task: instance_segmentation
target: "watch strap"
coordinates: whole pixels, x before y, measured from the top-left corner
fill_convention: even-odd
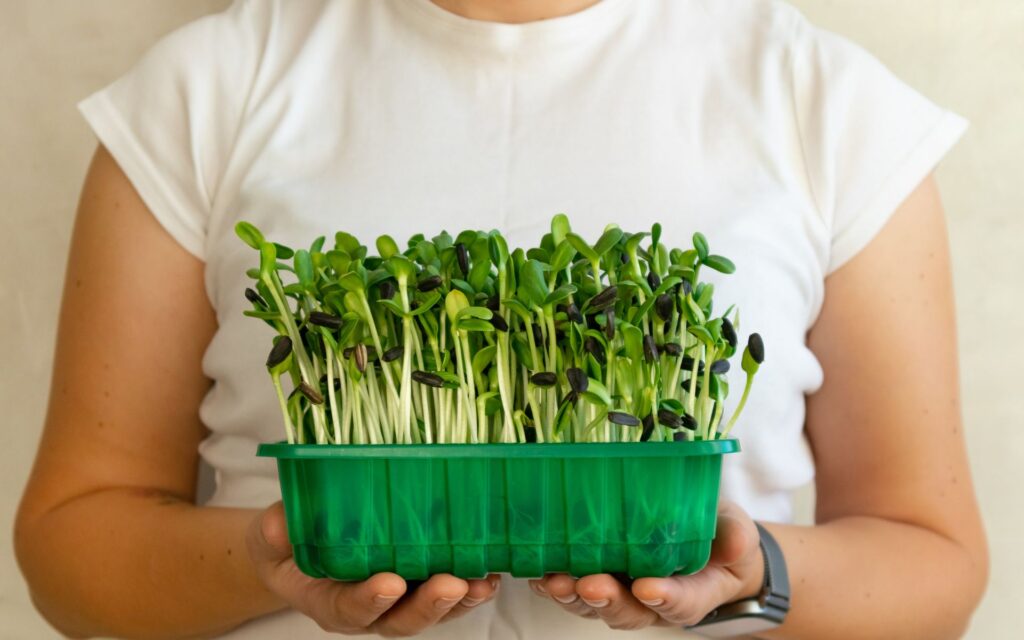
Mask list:
[[[759,533],[761,550],[764,560],[764,580],[761,595],[766,616],[781,622],[789,611],[791,591],[786,565],[781,547],[771,533],[759,523],[755,523]]]

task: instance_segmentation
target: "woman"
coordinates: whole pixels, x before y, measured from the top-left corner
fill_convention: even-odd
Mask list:
[[[953,638],[962,634],[986,582],[987,556],[961,435],[952,297],[942,210],[930,171],[963,132],[964,122],[908,89],[862,50],[814,28],[788,6],[767,1],[493,0],[324,0],[299,3],[249,0],[181,29],[158,44],[131,73],[81,105],[101,143],[86,179],[71,248],[47,423],[17,522],[17,554],[39,609],[55,627],[71,636],[275,638],[326,631],[459,638],[613,637],[611,629],[633,629],[637,638],[677,637],[718,607],[760,594],[767,565],[755,519],[777,540],[791,580],[791,608],[781,627],[758,633],[773,638]],[[699,228],[739,269],[720,290],[765,337],[770,352],[739,434],[745,451],[727,462],[718,535],[709,567],[693,576],[620,582],[607,575],[529,581],[469,580],[438,574],[414,589],[391,573],[353,585],[307,578],[292,563],[280,504],[274,469],[253,456],[257,443],[279,438],[279,417],[262,368],[263,327],[242,317],[242,288],[252,257],[231,232],[241,216],[290,245],[342,228],[359,236],[499,227],[514,245],[537,240],[552,212],[565,210],[581,235],[593,239],[608,221],[639,229],[661,220],[666,241],[681,243]],[[814,478],[818,492],[815,526],[791,525],[791,491]],[[193,504],[199,454],[217,470],[217,492],[204,507]]]

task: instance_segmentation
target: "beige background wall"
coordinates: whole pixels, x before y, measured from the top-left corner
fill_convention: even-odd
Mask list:
[[[1024,410],[1016,384],[1024,358],[1024,129],[1024,4],[1021,0],[796,0],[813,21],[861,42],[916,88],[973,120],[969,134],[942,166],[939,176],[949,213],[958,297],[967,436],[993,551],[993,573],[989,591],[968,638],[990,640],[1024,636],[1019,609],[1024,600],[1024,500]],[[118,76],[158,37],[179,24],[225,5],[227,0],[0,0],[0,379],[0,593],[0,640],[57,637],[33,611],[11,553],[10,523],[32,459],[44,413],[59,297],[76,196],[95,141],[74,108],[76,101]]]

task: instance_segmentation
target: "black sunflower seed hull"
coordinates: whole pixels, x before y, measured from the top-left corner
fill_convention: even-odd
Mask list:
[[[664,409],[658,410],[658,422],[673,429],[679,429],[683,424],[680,416],[671,411]]]
[[[537,324],[532,324],[532,333],[534,341],[536,345],[543,345],[544,343],[543,334],[540,328]]]
[[[290,338],[286,336],[281,336],[274,344],[270,352],[266,361],[266,365],[268,368],[276,366],[282,362],[288,357],[292,350],[292,342]]]
[[[600,310],[614,303],[616,299],[618,291],[616,285],[611,285],[591,298],[588,302],[589,308]]]
[[[721,330],[722,336],[732,348],[737,347],[738,339],[734,326],[727,318],[723,318]]]
[[[713,362],[711,366],[711,373],[722,375],[728,372],[730,368],[730,364],[728,360],[720,359]]]
[[[647,282],[650,287],[652,291],[657,289],[661,285],[661,280],[659,276],[653,271],[648,271],[646,278]]]
[[[433,373],[419,370],[412,372],[411,377],[414,381],[424,385],[436,388],[442,388],[444,384],[444,380],[439,376]]]
[[[658,316],[664,320],[670,320],[675,309],[675,303],[672,297],[668,293],[660,295],[656,298],[654,307]]]
[[[696,419],[692,415],[684,414],[681,418],[681,427],[687,429],[692,430],[696,430],[699,426]]]
[[[748,347],[752,359],[758,364],[764,363],[764,345],[762,337],[757,333],[752,333],[748,339]]]
[[[438,288],[442,285],[443,281],[441,277],[436,275],[425,278],[418,283],[417,288],[420,292],[428,292]]]
[[[504,317],[498,314],[493,314],[490,320],[491,325],[498,331],[506,332],[510,329]]]
[[[393,298],[395,294],[395,287],[391,280],[384,280],[379,286],[378,290],[380,298],[389,300]]]
[[[566,377],[572,390],[577,394],[585,392],[588,388],[589,384],[589,379],[585,372],[581,369],[574,367],[566,370]]]
[[[470,270],[469,263],[469,257],[467,249],[463,243],[458,243],[455,248],[457,260],[462,274],[468,276]]]
[[[573,303],[569,303],[566,307],[566,314],[569,320],[574,323],[579,324],[584,323],[584,319],[582,314],[577,306]]]
[[[300,393],[308,399],[312,404],[322,404],[324,400],[322,395],[314,388],[304,381],[302,381],[298,388]]]
[[[658,359],[659,355],[658,349],[654,338],[650,334],[643,337],[643,348],[645,360],[648,364],[652,364]]]
[[[309,314],[309,323],[318,326],[324,327],[333,330],[341,329],[343,322],[340,317],[325,312],[315,311]]]
[[[248,301],[262,308],[267,308],[267,304],[264,300],[256,291],[251,288],[245,288],[245,296]]]
[[[385,351],[381,359],[385,362],[391,362],[396,360],[400,358],[404,355],[404,347],[400,346],[396,346]]]
[[[615,315],[613,309],[606,309],[605,316],[606,320],[604,330],[605,335],[608,340],[614,339],[615,333]]]
[[[496,294],[488,298],[486,305],[487,308],[494,312],[499,311],[500,307],[500,301],[499,296]]]
[[[530,377],[530,381],[535,385],[542,387],[549,387],[554,386],[557,382],[557,374],[550,372],[539,372],[534,374]]]
[[[667,342],[660,346],[661,351],[671,356],[676,357],[682,354],[683,350],[679,343],[671,342]]]
[[[672,436],[673,441],[677,442],[684,441],[688,441],[687,433],[680,431],[676,431],[678,432],[673,433],[673,438]]]
[[[641,433],[640,441],[648,441],[653,433],[654,427],[654,421],[651,415],[649,413],[642,421],[643,429]]]
[[[614,411],[610,411],[607,418],[611,423],[623,426],[628,426],[632,427],[639,426],[642,422],[635,416],[626,412]]]

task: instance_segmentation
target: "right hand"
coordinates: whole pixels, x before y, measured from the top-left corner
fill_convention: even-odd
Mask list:
[[[277,502],[252,520],[247,535],[247,548],[257,573],[267,588],[293,608],[312,618],[323,630],[345,634],[375,633],[384,636],[413,636],[438,623],[456,618],[496,596],[500,582],[499,575],[491,575],[484,579],[466,581],[447,574],[434,575],[410,592],[405,581],[395,573],[379,573],[362,582],[340,582],[329,579],[316,579],[303,574],[293,560],[282,503]]]

